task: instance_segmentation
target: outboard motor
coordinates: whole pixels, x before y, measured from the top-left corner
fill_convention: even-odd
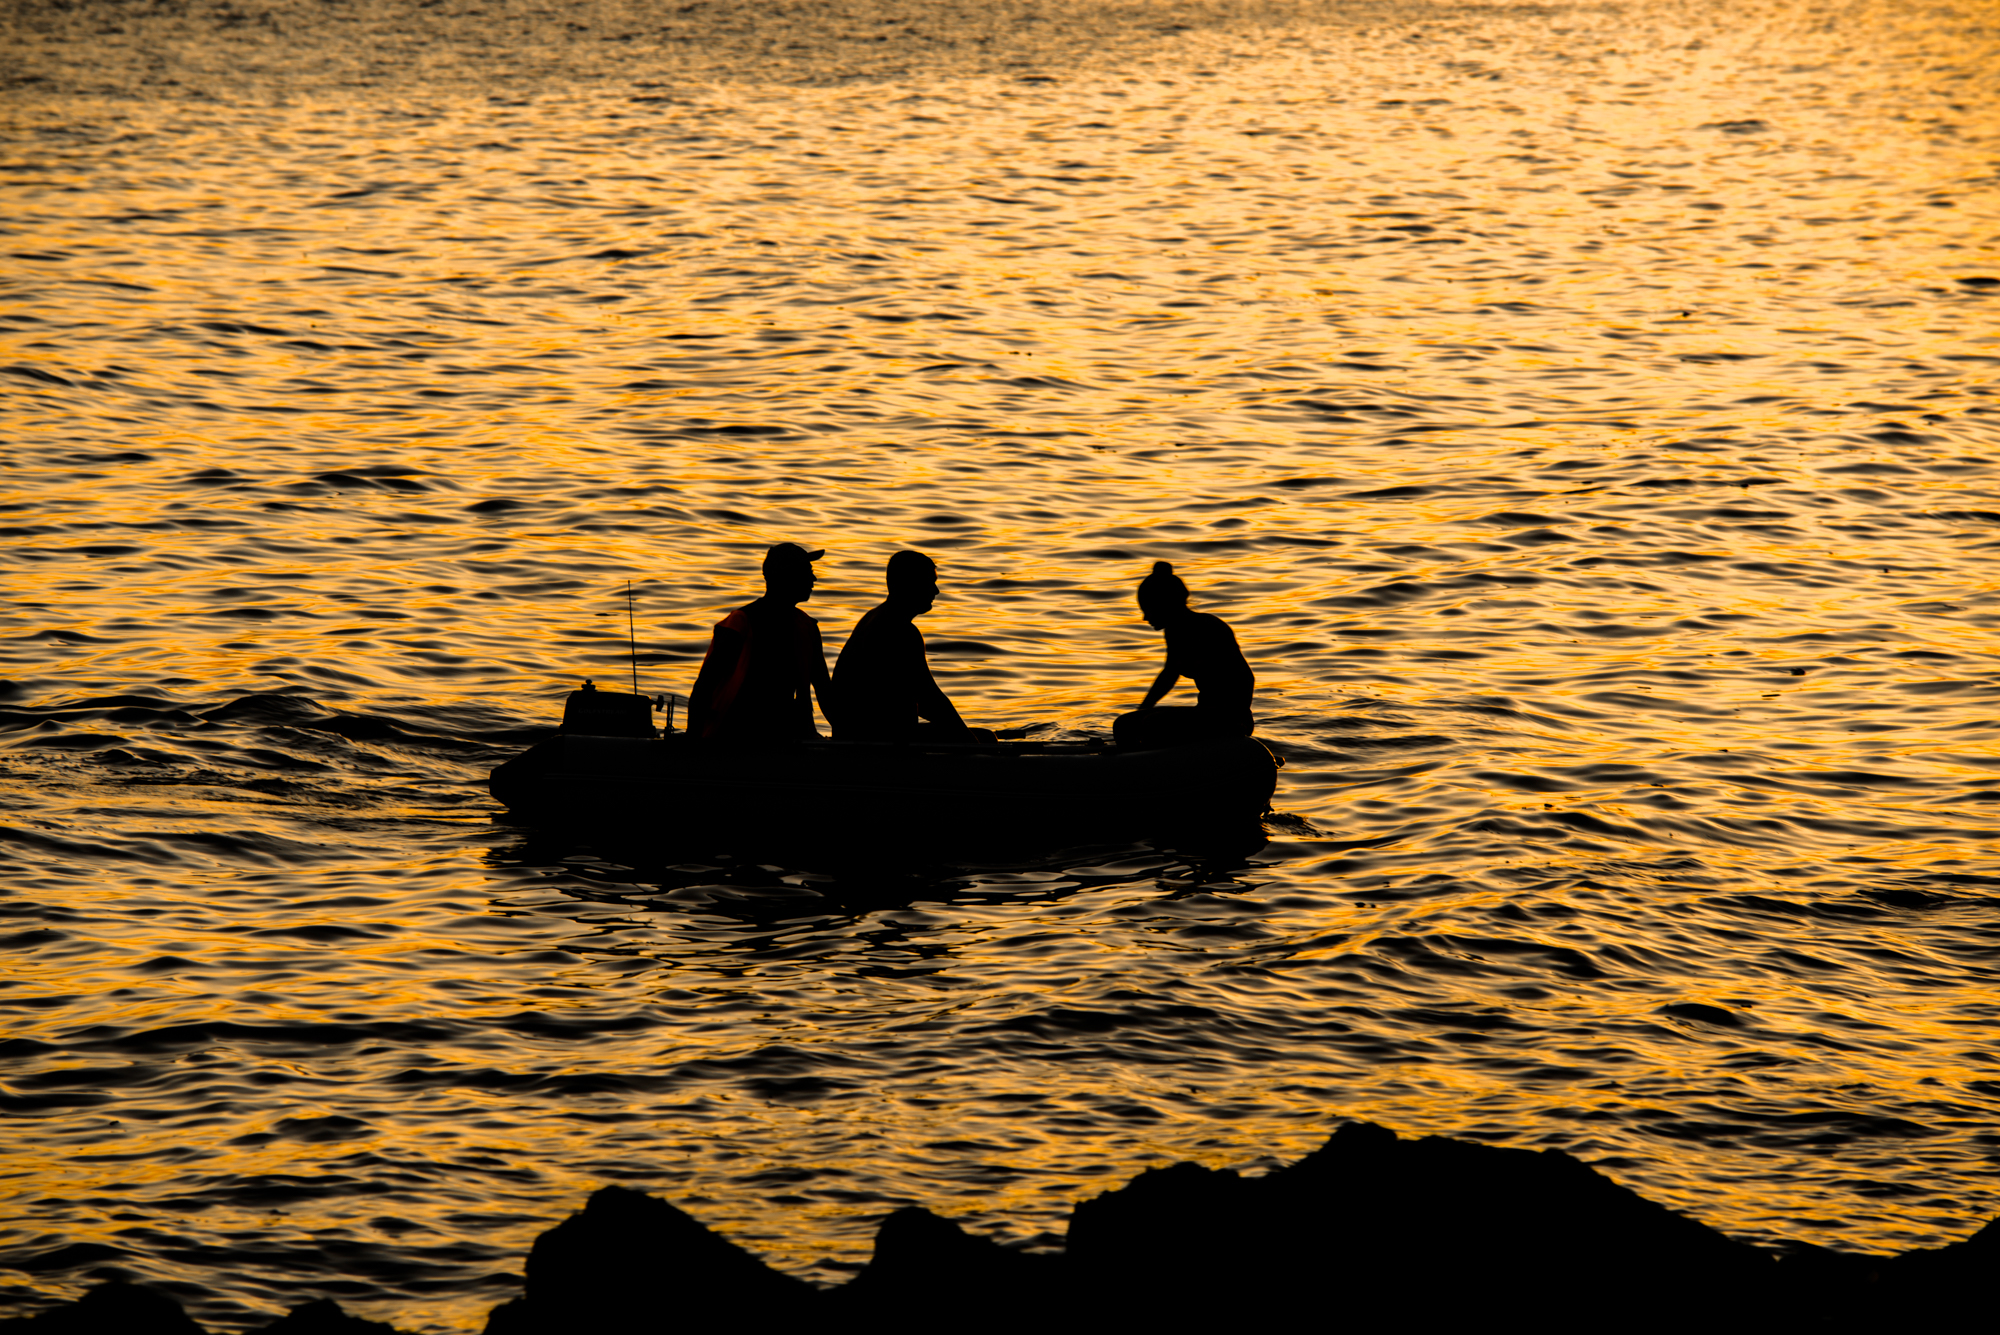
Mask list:
[[[651,721],[653,703],[644,695],[599,691],[591,680],[586,680],[582,687],[568,694],[560,731],[567,734],[655,739],[657,735]]]

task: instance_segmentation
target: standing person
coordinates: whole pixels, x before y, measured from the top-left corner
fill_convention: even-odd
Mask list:
[[[1137,710],[1123,715],[1114,721],[1114,741],[1121,748],[1141,750],[1249,735],[1255,729],[1250,706],[1255,680],[1230,627],[1217,616],[1192,610],[1187,606],[1188,590],[1168,562],[1160,561],[1140,584],[1137,597],[1145,621],[1165,634],[1167,660]],[[1195,707],[1156,707],[1184,675],[1193,679],[1200,694]]]
[[[814,739],[820,735],[814,724],[812,698],[816,691],[821,711],[831,723],[836,713],[817,622],[796,606],[810,598],[816,577],[811,564],[825,553],[781,542],[770,547],[763,558],[764,596],[729,614],[715,628],[708,652],[689,698],[689,732],[693,737],[733,742],[769,742]]]
[[[917,551],[896,552],[886,565],[888,598],[861,618],[839,655],[832,678],[843,710],[835,737],[844,740],[994,741],[992,732],[967,728],[951,701],[936,683],[928,665],[923,639],[913,620],[932,609],[939,592],[935,562]]]

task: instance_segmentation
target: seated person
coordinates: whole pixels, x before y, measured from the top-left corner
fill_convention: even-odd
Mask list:
[[[812,693],[817,691],[821,711],[832,721],[831,690],[817,622],[796,606],[810,598],[815,579],[812,563],[822,555],[787,542],[770,546],[762,563],[766,594],[730,614],[715,627],[710,646],[688,701],[688,731],[695,738],[729,742],[778,742],[819,738],[812,713]]]
[[[1255,727],[1250,708],[1255,679],[1228,624],[1213,615],[1194,611],[1187,606],[1188,590],[1167,562],[1157,562],[1138,588],[1138,602],[1146,622],[1165,633],[1167,661],[1136,711],[1121,715],[1114,723],[1114,741],[1119,748],[1145,750],[1249,735]],[[1155,708],[1184,675],[1193,679],[1200,694],[1194,707]]]
[[[861,618],[838,657],[832,678],[842,709],[834,734],[841,740],[910,741],[995,741],[991,731],[968,728],[947,696],[934,681],[915,618],[931,610],[939,593],[936,566],[930,558],[913,550],[894,553],[887,565],[888,598]]]

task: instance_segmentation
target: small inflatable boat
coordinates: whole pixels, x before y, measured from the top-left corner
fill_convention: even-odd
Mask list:
[[[514,814],[535,823],[578,825],[612,824],[629,837],[678,840],[761,826],[860,837],[967,832],[1036,836],[1057,831],[1161,831],[1252,822],[1269,808],[1279,761],[1263,744],[1248,736],[1156,750],[1121,750],[1100,742],[894,743],[815,741],[769,746],[721,746],[697,742],[681,731],[654,732],[647,698],[587,690],[572,693],[562,731],[491,771],[489,791]]]

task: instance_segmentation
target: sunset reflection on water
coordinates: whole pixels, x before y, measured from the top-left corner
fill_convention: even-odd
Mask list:
[[[784,1267],[829,1283],[852,1271],[887,1208],[916,1201],[994,1235],[1055,1245],[1068,1205],[1166,1160],[1255,1167],[1300,1156],[1343,1119],[1574,1152],[1639,1192],[1746,1239],[1888,1252],[1960,1239],[2000,1210],[1987,1168],[1994,1111],[1995,702],[1996,30],[1979,6],[1287,6],[855,7],[667,12],[601,0],[556,23],[521,6],[157,11],[21,9],[7,119],[5,642],[0,1104],[33,1129],[0,1149],[8,1196],[0,1257],[103,1242],[135,1276],[181,1283],[204,1322],[238,1322],[320,1292],[407,1330],[479,1329],[536,1234],[606,1180],[652,1189]],[[484,774],[548,727],[577,679],[626,680],[625,581],[635,580],[643,687],[685,692],[712,623],[752,594],[757,553],[777,539],[829,549],[810,609],[836,652],[900,546],[937,557],[945,595],[923,624],[940,677],[971,723],[1101,731],[1146,688],[1160,654],[1131,590],[1163,558],[1236,630],[1258,674],[1260,734],[1286,757],[1267,847],[1235,860],[1126,844],[868,873],[701,855],[647,872],[495,822]],[[87,1283],[78,1269],[12,1273],[0,1302],[23,1311]]]

